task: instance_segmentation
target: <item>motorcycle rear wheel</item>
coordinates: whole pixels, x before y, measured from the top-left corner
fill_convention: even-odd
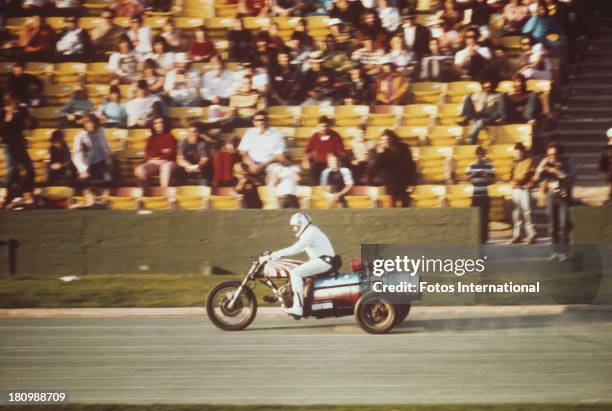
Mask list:
[[[217,285],[211,290],[207,298],[206,307],[207,314],[212,323],[219,328],[226,331],[237,331],[242,330],[249,326],[256,316],[257,310],[257,301],[255,295],[251,289],[247,286],[243,287],[242,291],[235,305],[231,309],[227,306],[231,300],[233,293],[237,291],[241,284],[239,281],[228,281]]]
[[[355,315],[358,325],[365,331],[372,334],[381,334],[390,331],[396,323],[397,313],[397,306],[380,294],[372,291],[363,295],[358,301],[355,307]]]

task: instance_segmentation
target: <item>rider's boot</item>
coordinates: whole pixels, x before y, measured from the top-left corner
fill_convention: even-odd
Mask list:
[[[295,304],[290,308],[282,307],[281,306],[281,310],[286,313],[293,316],[298,317],[302,317],[303,315],[303,310],[302,306]]]

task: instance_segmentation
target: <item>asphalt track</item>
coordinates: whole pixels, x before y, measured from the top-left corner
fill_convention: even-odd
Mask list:
[[[612,401],[612,312],[608,309],[591,310],[584,307],[552,307],[515,307],[415,308],[407,321],[391,334],[380,336],[367,335],[357,328],[352,317],[329,320],[295,320],[271,316],[260,316],[247,331],[230,333],[218,330],[203,316],[172,316],[89,318],[0,318],[0,389],[66,389],[72,402],[111,403],[259,403],[263,404],[484,403],[511,402],[589,402]]]

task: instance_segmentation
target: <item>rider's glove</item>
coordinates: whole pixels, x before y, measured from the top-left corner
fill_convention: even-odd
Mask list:
[[[259,257],[259,263],[262,264],[267,262],[272,259],[270,254],[266,254]]]

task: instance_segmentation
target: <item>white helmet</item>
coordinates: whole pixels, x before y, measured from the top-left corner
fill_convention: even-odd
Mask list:
[[[297,227],[297,229],[294,229],[296,237],[299,237],[307,227],[311,224],[312,220],[308,214],[301,212],[297,212],[291,216],[290,221],[290,225],[293,227]]]

